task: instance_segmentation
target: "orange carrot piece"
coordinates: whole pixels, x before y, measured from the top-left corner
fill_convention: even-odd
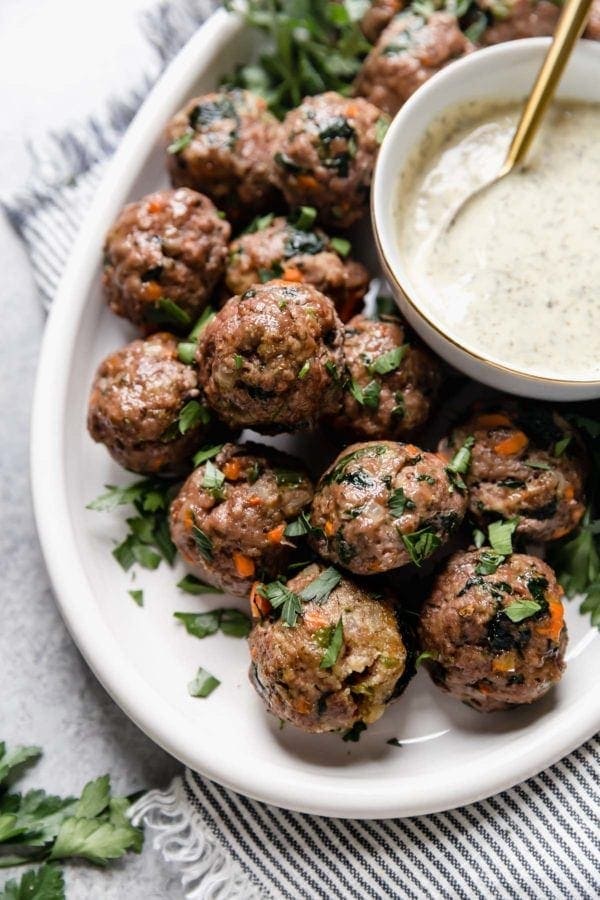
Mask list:
[[[346,116],[351,117],[356,116],[358,111],[356,104],[352,103],[348,103],[345,112]]]
[[[241,469],[241,465],[238,458],[234,458],[226,462],[222,467],[223,474],[224,474],[226,479],[234,481],[240,479]]]
[[[492,670],[498,674],[506,674],[515,671],[517,662],[517,658],[514,651],[508,651],[494,658],[492,662]]]
[[[574,499],[574,489],[571,485],[567,485],[564,491],[564,495],[565,499],[570,500]]]
[[[489,429],[499,427],[510,427],[512,424],[509,418],[505,414],[495,413],[491,413],[489,414],[481,414],[476,417],[474,421],[474,425],[476,428]]]
[[[278,544],[282,542],[284,536],[285,528],[285,522],[268,531],[266,536],[268,541],[274,544]]]
[[[282,280],[284,281],[300,283],[304,281],[304,276],[302,272],[298,267],[290,266],[285,269],[282,275]]]
[[[329,624],[328,620],[320,609],[316,608],[310,608],[306,608],[303,617],[303,623],[311,633],[325,627]]]
[[[550,618],[548,622],[541,624],[538,628],[538,634],[545,636],[557,643],[564,624],[564,609],[561,600],[552,600],[549,604],[549,608]]]
[[[335,533],[335,528],[332,522],[330,521],[326,521],[324,526],[324,530],[327,537],[332,537]]]
[[[233,552],[233,560],[236,572],[240,577],[245,578],[252,577],[255,573],[255,563],[251,558],[239,552]]]
[[[185,508],[183,515],[183,522],[185,530],[191,530],[194,525],[194,518],[192,510],[189,508]]]
[[[257,507],[261,505],[262,505],[263,501],[262,498],[256,495],[253,495],[248,498],[248,505],[253,507]]]
[[[515,455],[522,451],[528,444],[528,437],[521,431],[516,431],[514,434],[494,445],[494,452],[500,455],[505,456]]]
[[[147,205],[147,209],[149,213],[155,213],[159,212],[163,209],[165,204],[164,201],[154,199],[149,201]]]
[[[318,187],[318,183],[315,177],[311,175],[307,174],[301,174],[297,176],[297,181],[300,186],[306,189],[312,190],[316,190]]]
[[[161,297],[163,292],[161,287],[156,281],[150,281],[146,283],[144,292],[147,299],[152,300],[157,300]]]
[[[261,618],[269,614],[272,608],[270,602],[260,594],[258,592],[258,587],[262,584],[258,581],[255,581],[252,586],[249,599],[252,618]]]

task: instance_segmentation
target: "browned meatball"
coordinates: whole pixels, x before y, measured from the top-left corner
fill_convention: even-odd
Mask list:
[[[431,412],[441,380],[440,362],[413,339],[408,342],[404,324],[399,318],[386,321],[374,320],[358,314],[345,327],[344,351],[348,380],[346,384],[341,414],[333,418],[333,428],[368,439],[399,439],[407,436],[425,424]]]
[[[285,218],[268,216],[259,221],[255,230],[242,235],[231,244],[226,279],[228,288],[235,294],[241,294],[255,283],[268,281],[277,278],[294,282],[311,284],[333,301],[342,319],[348,319],[368,289],[369,276],[365,267],[360,263],[344,256],[348,242],[340,239],[331,240],[321,229],[301,229]]]
[[[364,34],[368,41],[375,43],[384,29],[390,22],[404,7],[404,0],[373,0],[363,17],[361,23],[361,27]]]
[[[561,538],[573,530],[581,519],[585,510],[584,487],[585,466],[578,439],[566,421],[556,413],[544,407],[519,405],[509,401],[505,406],[475,413],[463,424],[454,429],[449,438],[441,442],[440,451],[447,456],[452,455],[470,437],[474,438],[469,471],[464,476],[469,492],[469,510],[478,522],[485,524],[496,519],[518,517],[517,534],[532,539],[544,541]]]
[[[342,325],[330,300],[310,285],[298,285],[278,280],[249,288],[240,296],[230,299],[202,334],[198,349],[200,378],[209,403],[225,423],[233,427],[247,427],[266,434],[310,428],[321,418],[339,407],[341,396],[338,374],[342,369]]]
[[[378,150],[389,121],[388,117],[371,103],[359,98],[348,99],[332,91],[321,95],[305,98],[298,108],[288,113],[283,123],[281,142],[275,157],[277,182],[290,206],[310,205],[316,208],[322,221],[335,227],[347,228],[367,211],[373,169]]]
[[[425,81],[450,62],[470,51],[472,46],[460,29],[456,18],[447,12],[435,12],[427,19],[408,11],[395,17],[381,35],[376,45],[368,55],[357,77],[355,84],[355,92],[391,115],[395,114],[403,104]]]
[[[366,575],[384,572],[413,562],[419,565],[442,545],[455,530],[464,517],[467,502],[461,491],[454,487],[441,458],[436,454],[424,451],[413,445],[383,441],[350,445],[342,452],[322,477],[317,487],[311,512],[311,541],[320,555],[357,573]]]
[[[208,302],[214,289],[224,272],[227,258],[227,243],[230,237],[230,225],[218,217],[215,207],[207,197],[186,188],[159,191],[125,207],[108,233],[104,247],[104,263],[103,284],[108,303],[113,312],[144,328],[145,332],[158,329],[161,324],[188,329]],[[171,304],[177,304],[174,317]]]
[[[437,578],[431,595],[425,603],[420,624],[421,649],[427,654],[426,663],[434,682],[456,698],[481,711],[500,710],[535,701],[545,694],[562,676],[567,637],[562,600],[563,593],[551,568],[539,558],[518,554],[511,555],[490,574],[485,549],[454,554]]]
[[[593,0],[586,28],[582,37],[596,41],[600,40],[600,0]]]
[[[521,38],[547,36],[553,33],[561,11],[560,6],[550,0],[485,0],[478,0],[478,5],[492,17],[492,23],[484,32],[481,41],[483,45],[490,45]]]
[[[358,722],[369,724],[380,718],[389,702],[401,692],[411,674],[412,665],[407,665],[408,654],[392,603],[385,599],[377,599],[364,588],[320,565],[311,565],[278,590],[293,594],[300,612],[294,625],[290,627],[281,619],[266,618],[255,622],[249,638],[251,657],[250,679],[271,713],[305,731],[323,732],[349,729]],[[302,594],[314,595],[324,578],[333,589],[322,599],[306,601]]]
[[[166,474],[181,471],[200,444],[207,440],[211,418],[199,389],[196,370],[178,360],[178,343],[175,337],[166,333],[157,333],[145,340],[138,339],[105,359],[98,368],[90,395],[88,413],[88,429],[94,440],[105,444],[113,458],[127,469],[144,474]]]
[[[260,211],[274,206],[276,195],[272,182],[273,168],[273,156],[277,148],[280,129],[279,122],[268,112],[266,103],[262,98],[247,91],[232,90],[216,92],[193,98],[173,117],[167,128],[169,170],[173,184],[189,186],[207,193],[232,222],[238,223],[250,218]]]
[[[311,482],[301,463],[294,459],[264,446],[226,444],[215,458],[196,468],[184,484],[171,506],[170,517],[171,536],[184,560],[200,579],[239,596],[247,596],[255,579],[271,579],[288,564],[294,545],[285,535],[286,525],[295,520],[311,501],[313,490]]]

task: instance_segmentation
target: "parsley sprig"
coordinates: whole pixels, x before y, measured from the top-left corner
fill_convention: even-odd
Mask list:
[[[25,793],[10,793],[10,786],[19,776],[23,766],[36,760],[42,753],[37,747],[18,747],[9,752],[4,742],[0,742],[0,867],[36,862],[81,858],[100,865],[121,857],[129,850],[140,852],[143,840],[142,830],[132,826],[127,816],[131,801],[126,797],[112,796],[109,775],[104,775],[86,784],[80,797],[60,797],[47,794],[42,790],[30,790]],[[13,893],[2,894],[9,897],[36,897],[33,885],[41,892],[41,884],[48,889],[48,893],[39,893],[40,898],[60,897],[59,889],[61,882],[54,868],[46,866],[34,873],[30,872],[23,880],[31,893],[19,894],[15,883],[10,889]]]
[[[106,485],[106,491],[90,503],[86,508],[96,511],[114,511],[118,506],[132,505],[138,515],[127,518],[128,532],[123,541],[113,549],[113,556],[124,570],[128,571],[134,563],[151,570],[156,569],[163,559],[171,566],[175,560],[176,549],[171,539],[168,524],[168,511],[170,502],[177,489],[172,482],[156,478],[147,478],[125,486]]]

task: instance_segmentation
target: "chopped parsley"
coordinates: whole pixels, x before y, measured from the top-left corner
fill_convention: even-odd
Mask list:
[[[396,370],[400,365],[406,353],[409,348],[409,344],[405,344],[394,348],[380,355],[373,361],[366,366],[370,374],[375,374],[386,375]]]
[[[381,144],[388,130],[390,125],[390,121],[389,117],[385,116],[381,116],[375,123],[375,139],[378,144]]]
[[[560,457],[564,454],[572,440],[572,435],[568,434],[559,440],[554,444],[553,453],[554,457]]]
[[[172,566],[176,555],[176,549],[171,539],[168,522],[168,511],[170,503],[176,491],[176,486],[171,482],[157,478],[147,478],[133,483],[125,487],[106,485],[107,491],[89,504],[86,508],[98,511],[111,511],[122,505],[133,505],[137,515],[127,518],[126,522],[129,529],[124,539],[112,552],[115,559],[125,571],[129,570],[136,562],[144,568],[156,569],[163,558]]]
[[[402,516],[407,509],[415,509],[415,503],[406,496],[402,487],[396,489],[392,492],[388,501],[388,508],[391,514],[394,518],[398,518]]]
[[[381,384],[374,380],[370,382],[363,389],[353,378],[349,385],[349,391],[354,398],[359,404],[368,408],[376,409],[379,407],[381,388]]]
[[[357,721],[352,727],[352,728],[345,732],[341,739],[345,742],[358,742],[362,733],[367,729],[367,725],[361,721]]]
[[[504,563],[506,558],[505,555],[492,551],[484,550],[480,555],[475,570],[476,574],[481,575],[488,575],[493,574],[496,572],[500,565]]]
[[[416,532],[405,534],[400,534],[403,543],[413,563],[420,567],[424,561],[437,550],[441,544],[441,540],[437,534],[428,526]]]
[[[191,130],[187,130],[178,138],[171,142],[167,148],[167,152],[172,155],[175,155],[181,152],[189,146],[193,139],[193,133]]]
[[[299,596],[306,602],[312,601],[320,605],[326,601],[331,593],[337,586],[341,580],[341,575],[334,567],[329,567],[322,572],[308,585],[300,592]]]
[[[195,360],[199,339],[202,333],[207,326],[216,316],[216,312],[211,306],[207,306],[204,310],[185,340],[178,344],[178,356],[181,361],[189,365],[193,364]]]
[[[415,666],[417,669],[421,666],[424,661],[429,659],[434,660],[438,660],[438,653],[435,651],[424,650],[417,657],[415,661]]]
[[[206,535],[195,523],[192,529],[193,538],[200,553],[206,561],[211,561],[213,557],[213,546],[211,538]]]
[[[488,528],[488,536],[491,547],[496,553],[508,556],[513,552],[512,537],[518,524],[518,519],[514,518],[509,520],[499,520],[490,524]]]
[[[294,470],[279,468],[275,470],[276,483],[280,486],[298,486],[302,484],[304,480],[304,477],[302,473]]]
[[[518,623],[536,614],[543,608],[541,604],[534,600],[520,599],[513,601],[503,609],[504,614],[514,623]]]
[[[191,317],[184,309],[172,300],[166,297],[160,297],[153,305],[149,306],[146,312],[146,316],[151,322],[159,324],[166,324],[179,329],[187,327],[191,324]]]
[[[174,617],[183,623],[188,633],[193,636],[201,639],[216,634],[219,630],[226,635],[241,638],[247,637],[251,629],[251,620],[246,614],[234,608],[220,608],[212,611],[200,613],[175,612]]]
[[[201,448],[193,457],[193,464],[196,469],[198,467],[208,460],[212,459],[218,455],[223,448],[224,444],[221,444],[214,445],[207,445]]]
[[[206,460],[204,476],[202,483],[202,487],[211,494],[215,500],[222,500],[224,496],[223,486],[225,481],[225,476],[223,472],[209,460]]]
[[[303,380],[308,374],[310,370],[311,366],[311,360],[306,360],[299,371],[297,376],[299,380]]]
[[[347,258],[351,252],[352,248],[350,241],[345,238],[337,237],[330,238],[329,247],[342,258]]]
[[[311,531],[311,525],[305,513],[301,512],[298,518],[287,524],[284,533],[286,537],[298,537],[307,534]]]
[[[281,619],[287,627],[295,627],[298,616],[302,611],[302,600],[300,596],[292,591],[282,581],[277,581],[267,584],[260,584],[256,591],[264,598],[268,600],[271,606],[275,610],[280,610]]]
[[[473,542],[476,548],[479,549],[485,544],[486,538],[485,533],[476,527],[473,531]]]
[[[191,696],[197,698],[208,698],[221,683],[218,679],[200,666],[194,679],[188,683],[188,691]]]
[[[177,583],[177,587],[184,592],[194,595],[212,594],[213,593],[219,594],[223,593],[222,589],[202,582],[195,576],[191,574],[187,574]]]
[[[288,221],[293,227],[302,231],[310,231],[314,224],[317,217],[317,211],[314,207],[306,206],[301,206],[290,216],[288,217]]]
[[[234,366],[236,370],[238,370],[242,368],[244,361],[243,357],[239,354],[234,354],[233,361],[234,359]]]
[[[335,628],[331,628],[328,642],[326,650],[320,663],[320,669],[330,669],[336,664],[343,646],[344,641],[342,616],[340,616]]]
[[[268,214],[256,216],[242,233],[245,234],[250,234],[262,231],[271,225],[275,217],[275,213],[268,213]]]
[[[331,470],[323,478],[323,483],[327,484],[332,483],[340,483],[342,480],[347,467],[353,461],[367,457],[375,457],[383,455],[388,451],[386,445],[377,444],[361,448],[338,458]]]
[[[528,461],[523,464],[529,468],[547,471],[551,471],[551,466],[546,463],[538,461]]]
[[[190,400],[184,406],[179,413],[178,422],[178,428],[181,435],[185,435],[190,430],[196,427],[200,424],[207,425],[210,423],[210,413],[208,409],[195,400]]]
[[[133,599],[136,604],[141,607],[144,605],[144,594],[143,590],[138,589],[136,590],[129,590],[128,592],[129,596]]]
[[[471,461],[471,451],[475,441],[474,436],[468,436],[463,444],[455,454],[446,468],[453,484],[461,490],[466,490],[467,486],[462,477],[468,472]]]

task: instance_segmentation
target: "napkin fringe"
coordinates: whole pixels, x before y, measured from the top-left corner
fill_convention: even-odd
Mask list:
[[[206,825],[187,801],[182,778],[177,776],[166,791],[152,790],[138,800],[131,810],[131,821],[137,826],[143,825],[154,834],[152,846],[162,854],[165,862],[175,864],[180,875],[187,900],[258,900],[260,894],[247,878],[241,868],[225,850],[215,835],[210,833]]]

